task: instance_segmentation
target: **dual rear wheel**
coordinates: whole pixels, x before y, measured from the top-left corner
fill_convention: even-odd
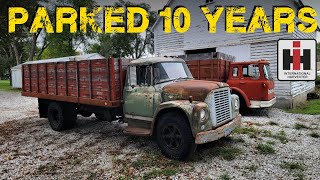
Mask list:
[[[71,128],[75,125],[77,116],[75,105],[64,103],[53,102],[49,104],[48,109],[48,117],[51,128],[56,131],[61,131],[66,130]]]

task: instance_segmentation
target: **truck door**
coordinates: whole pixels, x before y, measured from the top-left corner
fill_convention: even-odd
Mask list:
[[[258,64],[253,64],[255,65],[246,65],[242,66],[241,71],[242,69],[242,76],[239,82],[240,86],[240,89],[246,94],[250,101],[251,100],[260,100],[261,98],[261,92],[262,88],[260,80],[260,69]]]
[[[154,111],[154,102],[153,98],[154,98],[155,89],[152,85],[152,66],[147,66],[130,66],[128,71],[127,80],[127,84],[124,91],[124,112],[125,116],[130,116],[131,119],[138,119],[153,118]]]

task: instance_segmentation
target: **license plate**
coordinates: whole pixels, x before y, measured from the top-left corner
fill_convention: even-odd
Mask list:
[[[230,135],[232,132],[233,128],[227,128],[224,130],[225,136],[226,136]]]

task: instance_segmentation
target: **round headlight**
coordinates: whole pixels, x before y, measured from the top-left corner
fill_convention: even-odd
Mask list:
[[[206,116],[206,112],[203,108],[200,112],[200,119],[203,120],[204,120]]]
[[[239,106],[239,100],[237,99],[235,99],[235,108],[238,108]]]

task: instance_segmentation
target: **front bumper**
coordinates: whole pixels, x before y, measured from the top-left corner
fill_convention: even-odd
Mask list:
[[[241,116],[240,114],[230,122],[216,129],[209,131],[201,132],[196,134],[195,143],[198,144],[203,144],[217,140],[227,136],[237,127],[241,125]]]
[[[276,97],[271,100],[269,101],[250,101],[251,106],[248,108],[268,108],[273,106],[276,102]]]

